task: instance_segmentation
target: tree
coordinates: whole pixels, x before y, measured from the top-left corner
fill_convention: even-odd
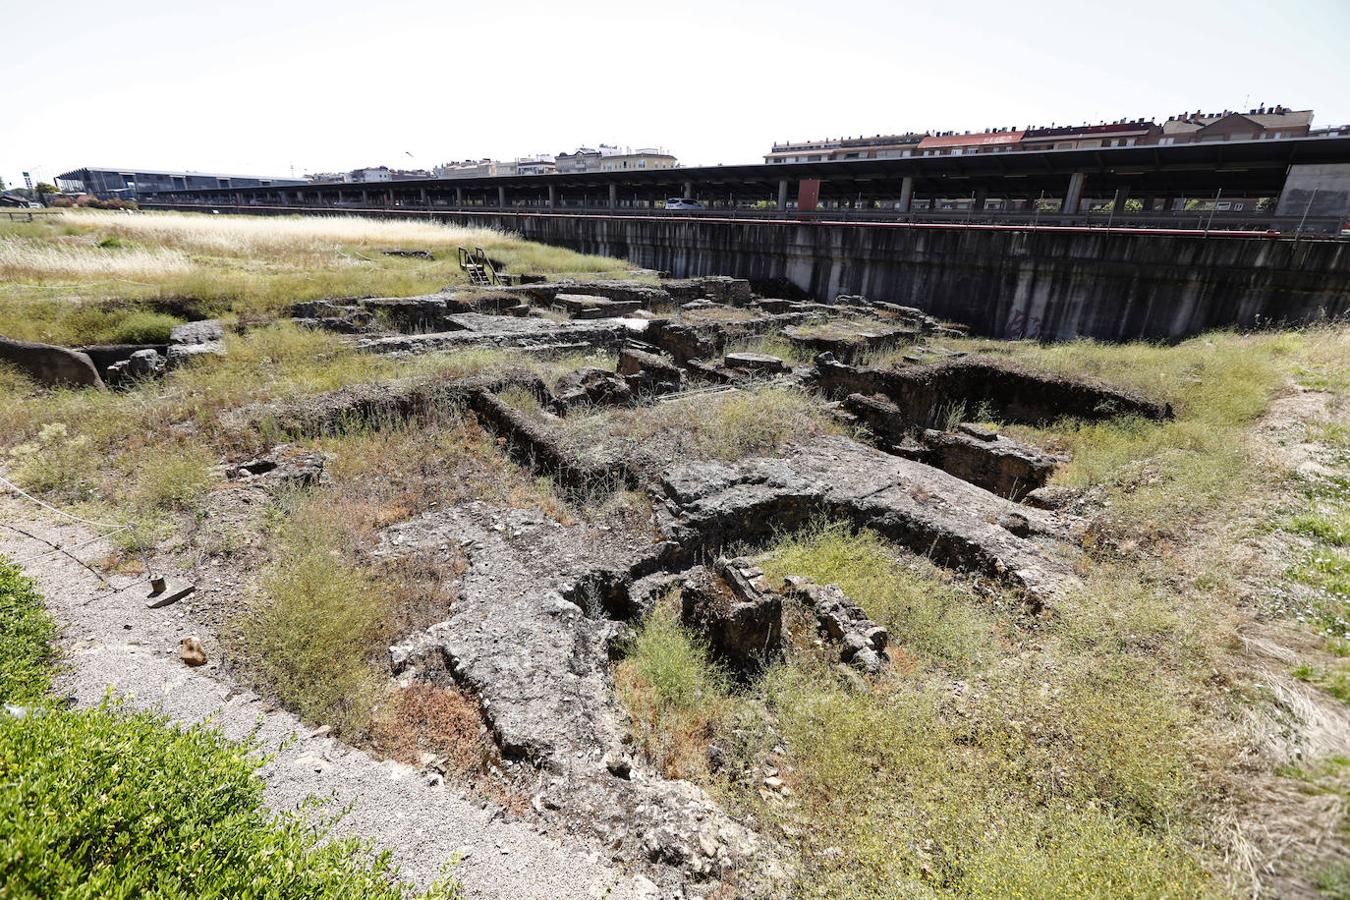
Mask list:
[[[40,195],[56,194],[58,191],[56,187],[50,183],[44,182],[39,182],[36,186],[35,190]]]

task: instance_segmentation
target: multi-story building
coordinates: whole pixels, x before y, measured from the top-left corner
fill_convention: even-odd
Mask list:
[[[1148,119],[1122,119],[1115,122],[1084,125],[991,129],[979,132],[955,132],[911,133],[774,144],[770,153],[764,155],[764,163],[794,163],[918,156],[955,155],[1023,150],[1048,150],[1098,148],[1208,141],[1281,139],[1309,135],[1313,116],[1312,110],[1294,111],[1282,106],[1262,107],[1245,112],[1185,113],[1171,117],[1161,126]]]
[[[608,157],[621,155],[625,152],[617,146],[601,144],[598,148],[579,147],[574,153],[561,153],[556,156],[557,172],[562,174],[587,173],[601,171],[602,160]]]
[[[599,171],[610,171],[668,169],[678,168],[679,164],[676,157],[658,148],[640,148],[634,151],[601,157]]]
[[[557,163],[553,156],[545,154],[539,154],[532,156],[519,158],[514,162],[515,174],[524,175],[540,175],[553,174],[557,172]]]
[[[1057,126],[1028,128],[1024,133],[1020,149],[1029,150],[1050,150],[1132,146],[1136,144],[1155,144],[1163,130],[1154,122],[1140,119],[1136,120],[1093,125]]]
[[[820,141],[774,144],[770,153],[764,156],[765,163],[786,163],[832,161],[836,160],[892,158],[911,156],[925,134],[909,133],[866,137],[829,139]]]
[[[1184,113],[1171,117],[1163,124],[1158,144],[1173,144],[1199,142],[1277,139],[1306,136],[1310,131],[1313,118],[1313,110],[1294,111],[1282,106],[1266,107],[1262,106],[1245,113],[1227,110],[1216,113]]]
[[[103,199],[115,197],[134,199],[141,193],[194,189],[238,188],[305,184],[304,179],[128,168],[83,167],[60,174],[55,179],[57,188],[64,193],[88,193]]]
[[[919,142],[914,155],[925,156],[942,156],[1011,151],[1017,149],[1025,132],[1011,129],[1001,129],[971,133],[946,132],[923,137]]]

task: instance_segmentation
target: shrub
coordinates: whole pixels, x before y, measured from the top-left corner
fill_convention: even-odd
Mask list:
[[[706,749],[719,721],[728,708],[728,677],[710,660],[704,647],[679,625],[673,603],[664,602],[653,611],[634,640],[629,655],[617,666],[614,677],[618,697],[630,716],[637,746],[667,777],[686,778],[706,772]]]
[[[56,634],[56,627],[48,615],[31,580],[23,576],[18,567],[0,559],[0,703],[27,704],[39,700],[50,687],[49,671],[54,655],[49,642]]]
[[[328,838],[331,820],[316,829],[301,815],[272,816],[262,807],[263,783],[253,773],[264,761],[248,745],[229,742],[214,730],[199,726],[180,730],[159,717],[106,705],[81,712],[41,706],[22,719],[0,716],[0,869],[4,896],[58,898],[204,897],[377,898],[400,900],[407,888],[395,881],[387,853],[377,855],[356,840]],[[454,897],[455,888],[441,884],[426,896]]]
[[[261,594],[242,623],[243,651],[262,680],[289,707],[307,720],[332,724],[337,731],[351,734],[366,728],[380,681],[369,660],[382,644],[382,626],[391,610],[388,596],[367,573],[342,559],[341,517],[319,499],[297,510],[283,527],[275,560],[263,576]]]
[[[209,489],[212,480],[211,470],[216,458],[203,447],[194,445],[159,448],[142,460],[136,468],[134,495],[137,504],[144,508],[189,508]]]

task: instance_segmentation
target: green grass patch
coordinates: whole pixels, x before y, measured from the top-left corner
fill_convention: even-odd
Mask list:
[[[668,777],[689,778],[707,774],[707,746],[730,708],[729,681],[725,673],[710,661],[705,647],[678,623],[675,603],[667,601],[658,605],[641,627],[625,659],[617,666],[614,675],[617,696],[630,717],[632,733],[638,748]]]
[[[762,565],[768,575],[777,582],[789,575],[807,576],[823,584],[836,584],[890,633],[890,653],[906,651],[927,662],[958,669],[970,668],[988,653],[992,637],[990,614],[978,609],[970,597],[951,584],[939,568],[884,541],[872,531],[856,532],[840,524],[822,524],[786,537],[769,549]]]
[[[56,634],[56,627],[45,609],[33,582],[22,574],[18,567],[0,558],[0,704],[28,704],[40,700],[50,688],[50,671],[55,655],[50,643]]]
[[[126,712],[111,704],[81,712],[41,706],[22,719],[0,716],[0,862],[6,896],[57,898],[207,897],[376,898],[402,900],[410,891],[396,881],[387,854],[376,854],[356,840],[329,838],[327,825],[315,828],[313,816],[272,816],[262,807],[263,783],[254,773],[264,760],[248,745],[233,743],[207,727],[178,728],[151,714]],[[423,896],[452,897],[458,892],[447,882]]]

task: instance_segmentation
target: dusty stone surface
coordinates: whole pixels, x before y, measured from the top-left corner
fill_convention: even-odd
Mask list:
[[[404,669],[446,673],[478,699],[497,743],[506,757],[520,760],[519,778],[531,778],[536,810],[568,831],[592,835],[602,841],[616,859],[644,867],[646,874],[674,892],[686,879],[735,878],[750,886],[773,871],[756,838],[728,818],[694,785],[663,780],[632,758],[624,746],[625,728],[614,697],[610,668],[611,648],[627,627],[612,618],[633,579],[659,567],[659,549],[646,537],[619,534],[594,525],[564,526],[531,510],[511,510],[475,502],[389,527],[381,535],[377,555],[396,558],[412,552],[465,552],[469,561],[448,619],[405,641],[392,651]]]
[[[68,386],[104,388],[103,380],[89,355],[83,352],[46,344],[11,339],[0,336],[0,361],[10,364],[40,384],[50,386]]]
[[[401,875],[419,888],[427,888],[453,856],[464,856],[454,872],[470,898],[551,900],[558,897],[648,897],[645,884],[609,863],[607,852],[539,818],[512,821],[503,809],[425,775],[412,767],[381,760],[349,747],[222,677],[219,650],[185,603],[154,610],[144,608],[145,583],[118,577],[108,588],[76,561],[55,553],[27,564],[62,631],[59,643],[67,664],[57,686],[84,707],[98,704],[110,688],[133,708],[155,710],[182,724],[209,721],[235,740],[253,736],[273,757],[259,773],[266,784],[265,803],[276,811],[292,811],[309,796],[320,799],[328,813],[349,809],[337,824],[337,833],[361,836],[390,851]],[[31,517],[31,507],[0,496],[0,521],[69,547],[93,536],[81,529]],[[0,552],[23,559],[48,547],[8,527],[0,529]],[[178,660],[178,645],[185,632],[198,632],[209,661],[195,669]],[[86,562],[101,558],[112,550],[105,542],[96,541],[75,551]]]
[[[875,529],[882,535],[944,565],[993,577],[1021,591],[1034,609],[1046,604],[1076,581],[1065,555],[1066,527],[1048,512],[1022,507],[930,466],[884,453],[843,437],[818,437],[783,459],[757,457],[734,463],[704,462],[675,465],[660,478],[663,502],[659,524],[663,533],[689,553],[715,553],[731,543],[766,539],[778,531],[799,528],[820,515]],[[1002,524],[1012,512],[1023,518],[1026,536],[1015,534]]]
[[[404,334],[361,339],[357,346],[364,351],[377,353],[410,354],[477,348],[489,348],[560,352],[578,349],[611,349],[618,346],[631,334],[643,332],[647,322],[637,319],[602,319],[559,324],[545,319],[495,316],[473,313],[461,313],[445,317],[446,321],[454,330],[422,334]]]

